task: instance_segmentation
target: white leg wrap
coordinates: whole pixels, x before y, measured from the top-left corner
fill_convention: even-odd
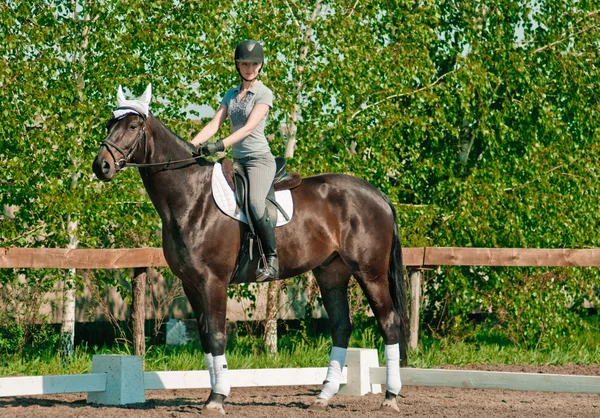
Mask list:
[[[339,390],[342,372],[345,361],[347,349],[334,346],[332,348],[326,379],[321,392],[318,396],[318,398],[328,400],[332,398]]]
[[[226,359],[225,355],[213,356],[214,371],[216,379],[215,380],[215,385],[213,389],[215,393],[221,394],[225,396],[229,396],[230,390],[230,384],[228,376],[228,368]]]
[[[214,392],[215,389],[216,383],[216,376],[213,357],[211,353],[205,353],[205,361],[208,371],[209,371],[211,388]]]
[[[394,344],[392,345],[385,345],[386,371],[386,390],[392,393],[397,395],[400,391],[402,386],[400,376],[400,361],[399,344]]]

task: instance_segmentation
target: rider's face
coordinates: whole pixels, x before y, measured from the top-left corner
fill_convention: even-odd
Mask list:
[[[245,62],[241,62],[237,64],[240,72],[243,77],[248,80],[253,80],[257,77],[262,64],[260,63]]]

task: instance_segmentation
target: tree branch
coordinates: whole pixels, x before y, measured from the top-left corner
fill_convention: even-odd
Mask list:
[[[353,113],[350,118],[351,122],[357,115],[370,108],[378,105],[388,100],[395,98],[407,96],[415,94],[419,92],[430,88],[434,86],[440,82],[444,78],[450,74],[455,72],[459,69],[457,68],[444,74],[432,83],[428,85],[418,89],[408,92],[391,95],[385,98],[370,105],[366,105],[367,101],[363,102],[360,109]]]
[[[355,0],[357,1],[355,3],[347,14],[348,17],[352,15],[355,9],[359,2],[359,0]]]
[[[296,18],[292,8],[291,7],[288,1],[289,0],[285,0],[286,5],[287,5],[291,15],[292,19],[297,27],[300,27],[300,25],[297,19]]]
[[[532,52],[534,53],[538,53],[543,51],[567,40],[576,36],[593,28],[597,28],[600,27],[600,25],[598,24],[593,24],[582,29],[577,32],[570,35],[564,37],[556,41],[542,47],[538,48],[537,49]]]
[[[549,170],[548,170],[541,175],[534,179],[513,187],[509,187],[504,189],[505,192],[513,191],[518,188],[520,188],[532,183],[540,180],[540,178],[544,177],[548,174],[563,167],[564,167],[565,164],[561,164],[557,166]]]

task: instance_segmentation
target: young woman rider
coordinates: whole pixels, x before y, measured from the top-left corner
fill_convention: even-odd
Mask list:
[[[233,159],[245,166],[249,180],[249,203],[251,220],[260,239],[266,259],[266,265],[258,268],[256,274],[257,281],[277,278],[279,268],[274,231],[265,204],[266,197],[273,181],[276,169],[275,161],[264,133],[265,122],[269,111],[273,105],[273,92],[261,82],[258,77],[264,64],[264,53],[261,44],[253,40],[247,40],[240,43],[235,50],[235,66],[242,80],[240,84],[227,92],[213,118],[192,140],[192,145],[199,146],[199,152],[207,157],[232,146]],[[231,123],[231,134],[224,139],[213,143],[206,142],[216,133],[226,120],[228,116]]]

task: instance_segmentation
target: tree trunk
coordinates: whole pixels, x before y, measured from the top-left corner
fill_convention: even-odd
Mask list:
[[[285,158],[293,158],[297,140],[296,133],[297,129],[295,123],[297,119],[296,110],[291,117],[291,123],[287,125],[282,130],[283,136],[287,138],[286,143]]]
[[[76,269],[71,269],[69,273],[70,277],[65,282],[63,313],[61,332],[61,338],[62,342],[61,353],[62,358],[73,356],[75,329],[75,306],[76,300],[75,283]],[[70,241],[68,247],[70,249],[76,249],[78,244],[78,239],[76,233],[78,225],[78,221],[72,219],[70,213],[67,218],[67,229]],[[85,51],[88,46],[88,40],[89,26],[85,26],[83,33],[83,38],[80,45],[80,54],[73,54],[73,60],[78,59],[81,64],[85,63]],[[82,74],[74,74],[75,79],[80,97],[83,97],[83,91],[85,86]],[[76,163],[74,172],[71,177],[72,182],[70,187],[73,191],[76,187],[79,176],[78,172],[79,168]],[[78,19],[78,2],[75,0],[73,17],[75,21]],[[89,21],[89,15],[86,15],[84,20]]]
[[[147,272],[147,268],[135,268],[133,273],[132,284],[132,300],[131,313],[133,333],[133,342],[134,354],[138,356],[145,356],[145,331],[144,327],[145,323],[145,293]]]
[[[279,305],[279,290],[280,288],[279,281],[274,281],[269,283],[268,287],[265,332],[265,345],[268,353],[274,354],[277,353],[277,317]]]
[[[422,273],[421,270],[410,270],[411,294],[411,305],[410,328],[410,345],[413,350],[417,348],[418,342],[420,319],[421,284],[422,280],[421,277]]]
[[[269,284],[267,302],[267,310],[265,330],[265,339],[267,350],[271,353],[277,353],[277,314],[279,307],[279,297],[280,283],[274,281]],[[292,158],[296,147],[297,137],[297,129],[296,125],[300,108],[301,96],[303,86],[302,73],[304,70],[304,66],[300,65],[297,70],[297,79],[296,88],[297,104],[294,105],[294,110],[290,116],[288,124],[282,127],[282,133],[286,140],[285,158]],[[310,22],[307,27],[304,38],[305,45],[301,46],[299,60],[304,61],[308,53],[308,43],[312,34],[311,24],[314,23],[320,11],[322,0],[317,0]]]
[[[306,25],[303,42],[304,44],[300,49],[299,62],[301,63],[297,67],[297,71],[295,75],[296,83],[296,104],[294,104],[294,109],[289,119],[289,123],[283,127],[283,135],[286,139],[286,143],[285,158],[292,158],[296,149],[297,137],[297,128],[296,124],[299,117],[300,107],[299,103],[302,103],[302,94],[304,83],[302,77],[305,67],[303,63],[308,54],[309,46],[313,32],[312,26],[316,20],[320,12],[322,0],[317,0],[310,21]]]
[[[69,269],[69,276],[64,282],[64,291],[63,310],[61,332],[61,357],[67,358],[72,356],[74,350],[76,295],[75,288],[75,281],[76,269]],[[76,233],[78,224],[77,221],[71,221],[70,214],[67,219],[67,229],[70,240],[68,247],[70,249],[76,249],[78,245],[78,239]]]

